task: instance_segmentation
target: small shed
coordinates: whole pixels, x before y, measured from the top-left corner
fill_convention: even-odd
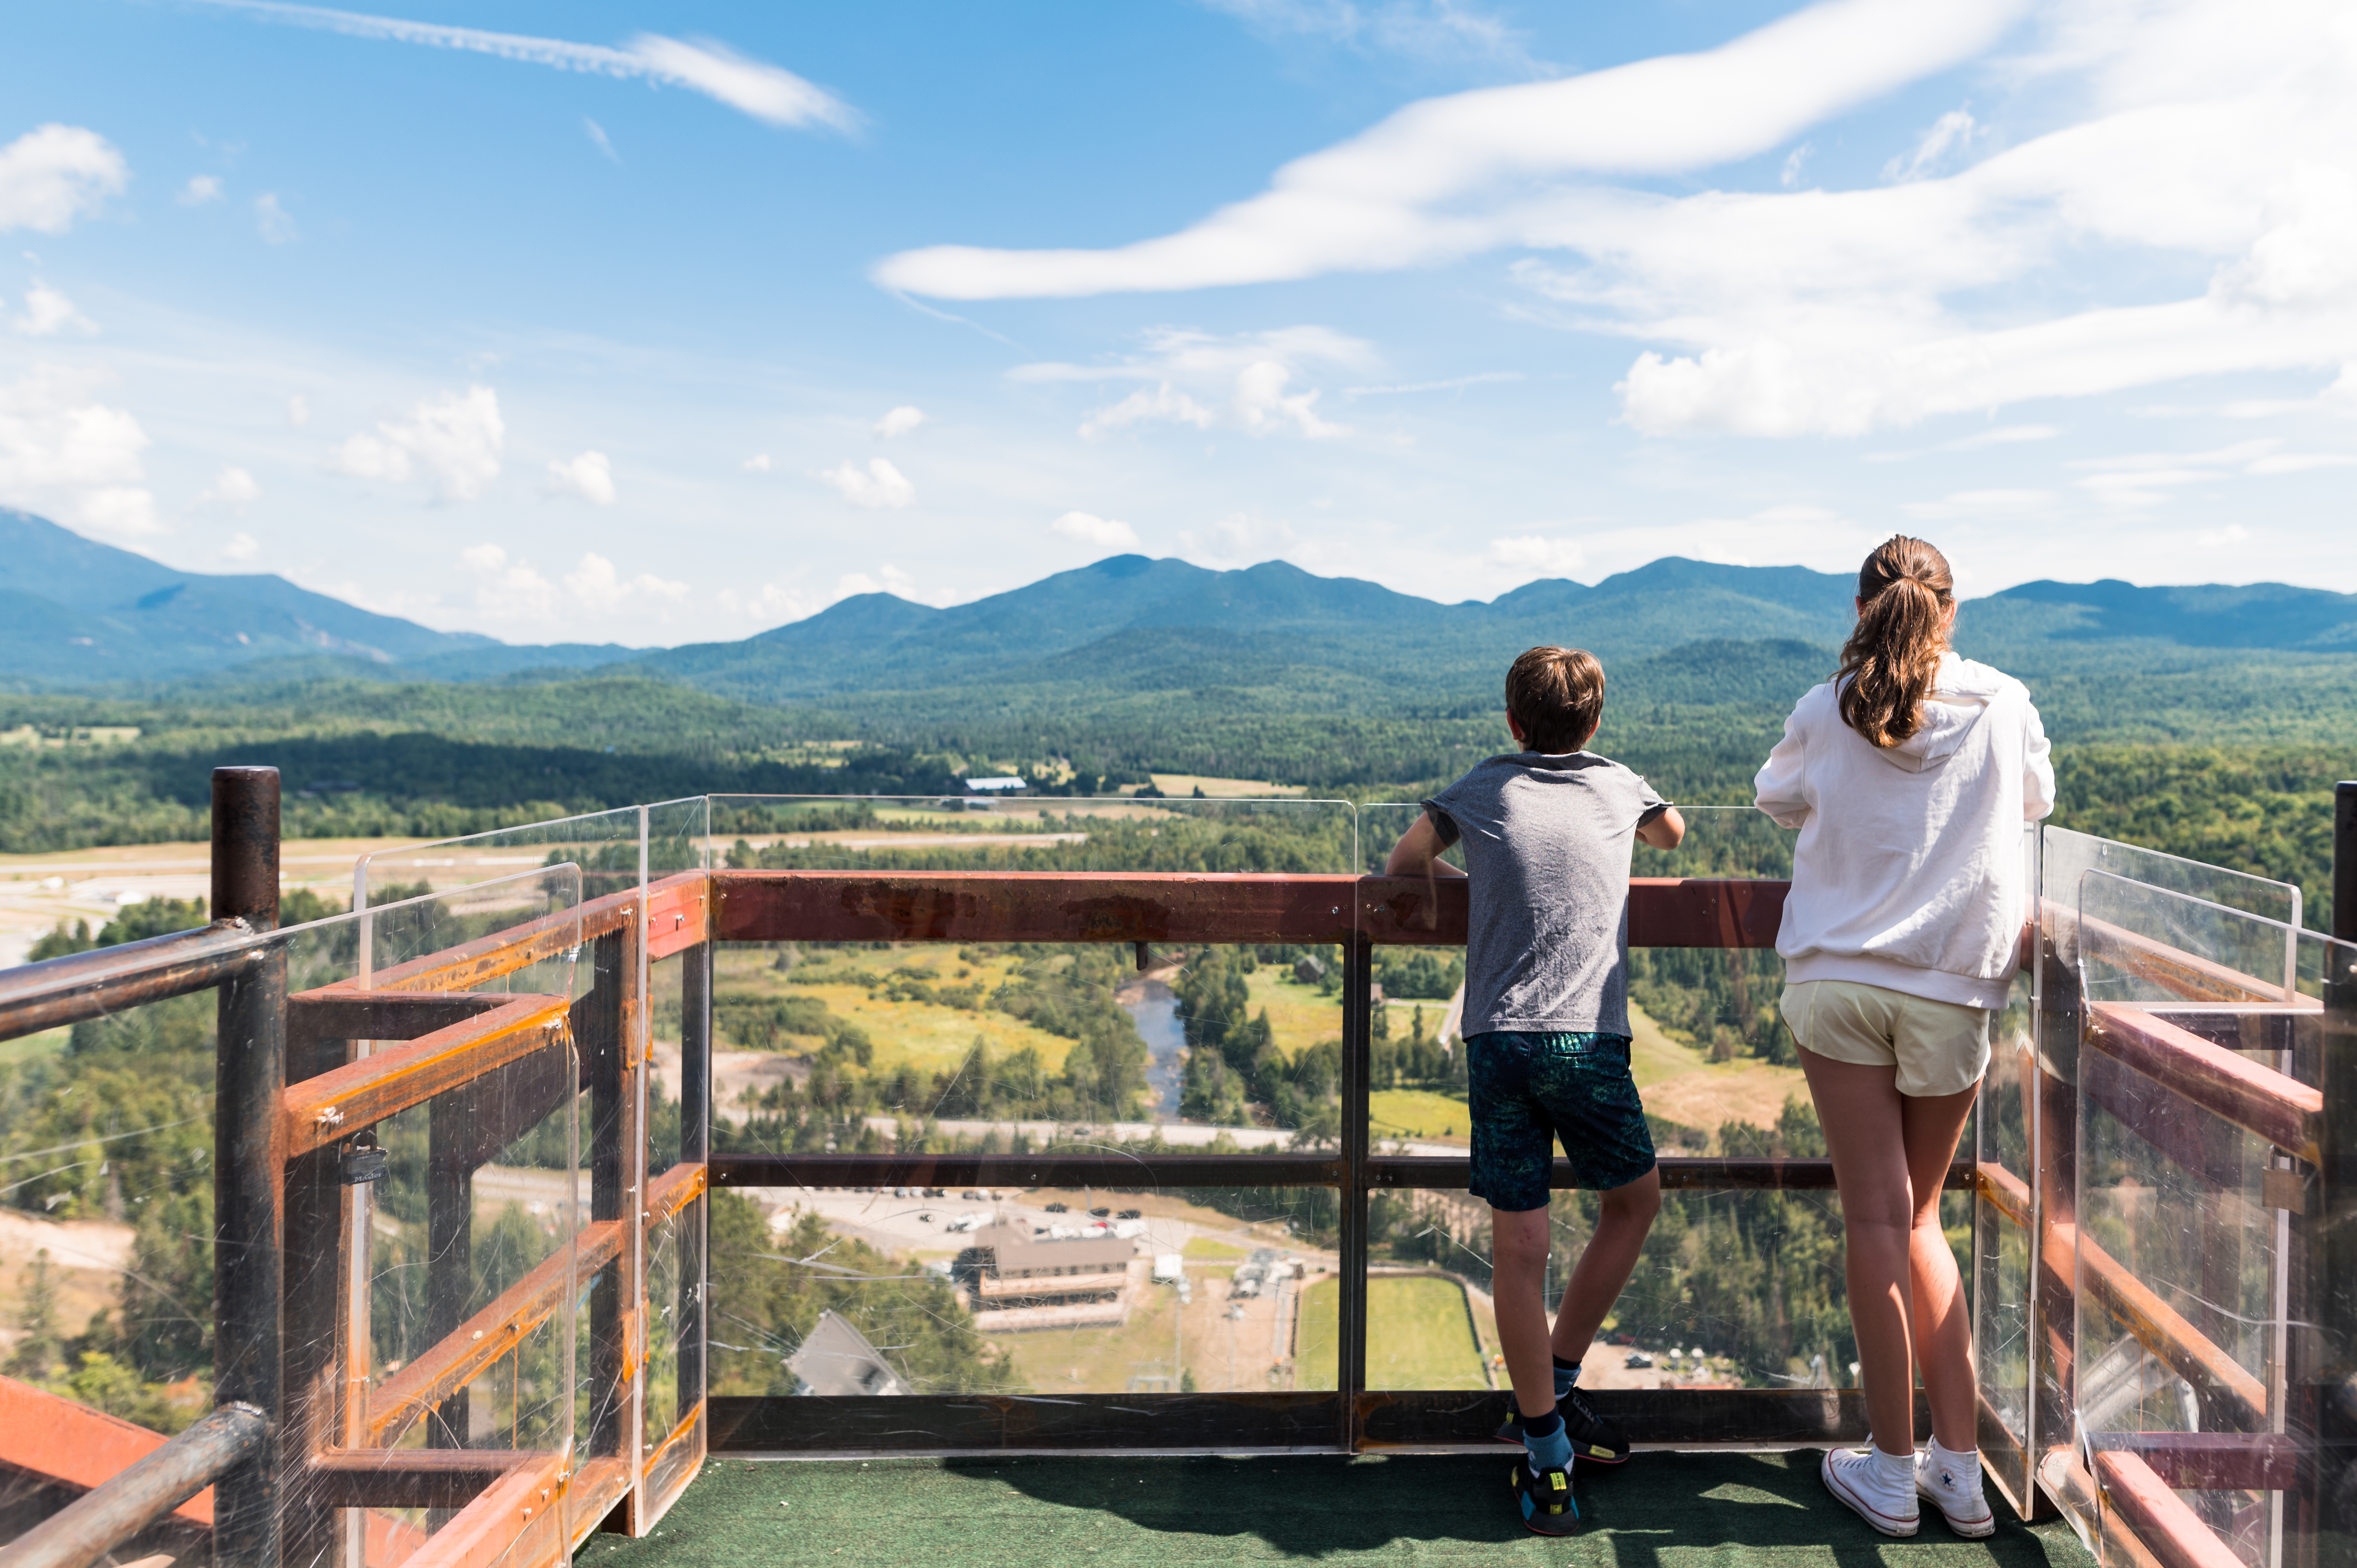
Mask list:
[[[1293,967],[1296,980],[1303,984],[1316,984],[1322,981],[1326,972],[1325,965],[1315,956],[1304,955],[1296,961]]]

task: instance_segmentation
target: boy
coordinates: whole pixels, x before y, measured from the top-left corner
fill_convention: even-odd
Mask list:
[[[1472,1193],[1491,1203],[1497,1325],[1519,1412],[1497,1435],[1526,1448],[1512,1477],[1526,1524],[1542,1534],[1570,1534],[1577,1516],[1569,1484],[1574,1455],[1609,1464],[1627,1459],[1629,1442],[1576,1388],[1578,1363],[1632,1270],[1661,1201],[1654,1153],[1629,1064],[1626,905],[1633,838],[1667,850],[1683,840],[1682,816],[1628,768],[1582,749],[1600,723],[1606,678],[1587,651],[1543,646],[1516,659],[1505,682],[1507,724],[1522,753],[1491,757],[1433,798],[1388,857],[1389,874],[1471,877],[1463,1025],[1472,1123]],[[1559,1137],[1579,1187],[1601,1191],[1597,1228],[1566,1285],[1551,1336],[1544,1314],[1550,1165]],[[1461,843],[1469,870],[1460,873],[1438,856]]]

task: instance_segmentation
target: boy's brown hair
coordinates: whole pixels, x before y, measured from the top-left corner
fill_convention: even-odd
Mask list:
[[[1508,712],[1521,727],[1526,750],[1545,755],[1560,755],[1578,750],[1597,732],[1604,703],[1606,678],[1599,661],[1587,650],[1549,646],[1534,648],[1516,658],[1506,677],[1505,696]]]

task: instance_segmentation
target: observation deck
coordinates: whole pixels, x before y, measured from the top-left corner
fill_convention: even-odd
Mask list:
[[[275,773],[216,774],[211,925],[0,972],[0,1038],[48,1041],[3,1071],[42,1073],[44,1112],[0,1129],[12,1228],[51,1255],[7,1259],[26,1304],[0,1385],[0,1568],[203,1557],[260,1568],[895,1559],[1140,1562],[1488,1556],[1523,1536],[1509,1509],[1484,1210],[1471,1199],[1451,991],[1461,972],[1465,886],[1372,875],[1416,808],[1331,801],[1010,800],[977,817],[930,802],[702,796],[365,857],[348,914],[280,925]],[[1629,895],[1638,1066],[1663,1151],[1663,1217],[1583,1382],[1645,1453],[1618,1472],[1579,1471],[1585,1530],[1659,1553],[2094,1555],[2120,1568],[2287,1568],[2357,1563],[2357,785],[2341,787],[2333,939],[2305,929],[2299,889],[2050,827],[2024,833],[2027,961],[1943,1206],[1971,1289],[1983,1452],[2005,1526],[1991,1543],[1885,1543],[1821,1493],[1813,1451],[1866,1435],[1840,1283],[1838,1192],[1774,1020],[1783,840],[1754,813],[1699,811],[1680,853],[1642,852]],[[1073,1321],[1011,1322],[1021,1301],[1080,1288],[1115,1298]],[[1028,1241],[1020,1271],[959,1262],[983,1230]],[[1552,1206],[1558,1260],[1575,1254],[1594,1211],[1572,1194]],[[74,1338],[57,1302],[106,1314]]]

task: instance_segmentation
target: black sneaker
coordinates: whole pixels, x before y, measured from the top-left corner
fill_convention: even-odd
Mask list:
[[[1564,1421],[1576,1457],[1596,1463],[1617,1465],[1627,1460],[1632,1449],[1623,1431],[1597,1413],[1585,1391],[1577,1386],[1556,1402]],[[1499,1442],[1520,1445],[1523,1443],[1519,1408],[1511,1408],[1507,1419],[1494,1435]]]
[[[1526,1459],[1514,1465],[1510,1476],[1525,1524],[1535,1532],[1546,1535],[1568,1535],[1576,1532],[1578,1511],[1572,1495],[1569,1468],[1534,1470]]]

